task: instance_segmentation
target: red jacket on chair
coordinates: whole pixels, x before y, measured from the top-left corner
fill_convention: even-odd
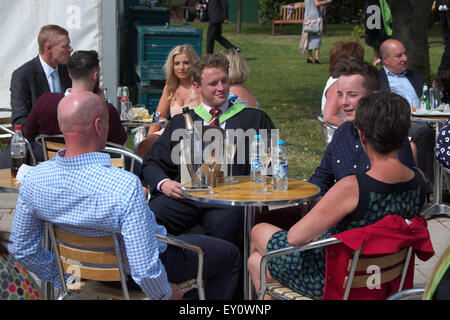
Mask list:
[[[377,255],[394,253],[405,247],[413,247],[413,252],[404,284],[402,289],[408,289],[413,287],[414,269],[414,259],[415,253],[421,260],[426,261],[434,255],[434,251],[431,243],[426,221],[424,217],[419,216],[407,221],[403,218],[397,215],[389,215],[375,223],[361,228],[349,230],[333,236],[342,241],[342,243],[328,247],[326,254],[326,272],[324,293],[322,299],[327,300],[343,299],[345,289],[343,283],[344,279],[348,274],[347,268],[348,262],[353,256],[353,251],[358,249],[364,244],[363,250],[360,255]],[[397,291],[400,281],[400,277],[380,286],[380,289],[356,288],[350,290],[349,300],[383,300]]]

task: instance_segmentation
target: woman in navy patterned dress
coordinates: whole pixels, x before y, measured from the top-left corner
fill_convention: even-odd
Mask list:
[[[373,94],[363,98],[359,101],[354,124],[358,129],[362,145],[370,160],[371,166],[368,171],[346,177],[337,182],[324,196],[312,210],[288,231],[267,223],[257,224],[252,230],[252,251],[248,261],[249,269],[255,288],[259,290],[259,267],[262,256],[265,252],[289,246],[298,246],[354,228],[359,228],[377,222],[390,213],[410,219],[418,215],[425,202],[425,182],[422,173],[417,169],[410,169],[399,161],[398,151],[407,136],[410,125],[410,108],[408,102],[397,94],[384,92]],[[300,253],[296,253],[271,259],[267,265],[271,277],[300,293],[319,300],[323,294],[325,279],[325,247]]]

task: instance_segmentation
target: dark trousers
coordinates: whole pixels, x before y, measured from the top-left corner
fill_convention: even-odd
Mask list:
[[[418,159],[417,167],[422,170],[428,180],[430,180],[432,184],[434,180],[434,157],[435,135],[433,130],[426,124],[412,121],[411,123],[411,127],[408,133],[412,140],[416,145],[417,149],[417,161]]]
[[[186,234],[177,237],[201,248],[204,255],[204,264],[203,275],[206,299],[211,300],[231,300],[236,288],[240,272],[241,266],[240,252],[238,248],[229,242],[217,238],[196,234]],[[198,257],[195,252],[177,247],[168,245],[167,249],[160,257],[167,273],[169,282],[174,283],[179,283],[197,277]],[[189,298],[197,298],[197,290],[193,290],[186,296]]]
[[[445,13],[440,12],[439,14],[440,24],[442,34],[444,41],[444,42],[448,41],[449,36],[450,32],[450,13],[445,12]]]
[[[227,49],[231,48],[235,48],[235,46],[224,37],[222,35],[222,23],[209,23],[208,29],[207,32],[206,53],[212,54],[214,51],[214,45],[216,39],[221,45]]]

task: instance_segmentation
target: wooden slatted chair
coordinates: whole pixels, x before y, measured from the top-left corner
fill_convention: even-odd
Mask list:
[[[342,283],[342,285],[345,290],[342,299],[347,301],[351,289],[358,288],[367,288],[368,279],[373,275],[366,273],[368,267],[375,265],[380,268],[380,285],[387,283],[401,277],[400,283],[398,291],[401,291],[405,280],[412,254],[412,247],[404,248],[398,252],[391,254],[372,257],[373,256],[360,256],[363,246],[357,250],[353,252],[353,258],[349,261],[347,269],[348,274],[342,279],[335,279],[338,283]],[[268,260],[274,257],[290,254],[296,252],[301,252],[322,247],[343,243],[336,238],[328,238],[328,239],[316,241],[299,247],[290,247],[272,251],[263,256],[260,267],[261,276],[260,281],[260,290],[257,299],[262,300],[265,294],[267,294],[278,299],[287,300],[314,300],[310,298],[300,294],[285,286],[277,282],[267,283],[266,272],[266,265]]]
[[[101,237],[89,237],[62,230],[50,223],[46,223],[50,235],[51,245],[57,261],[60,281],[62,285],[62,291],[57,300],[61,300],[73,293],[83,292],[88,294],[115,300],[144,300],[148,299],[142,291],[128,289],[126,283],[128,277],[125,273],[117,234],[113,233],[111,236]],[[157,240],[172,245],[196,252],[198,256],[198,263],[197,278],[178,284],[184,293],[196,287],[201,300],[205,299],[203,280],[203,253],[201,248],[172,237],[157,235]],[[102,281],[121,281],[121,290],[101,283]],[[66,286],[65,274],[74,274],[76,281]]]
[[[318,116],[318,121],[320,122],[323,135],[326,145],[327,145],[331,142],[334,131],[338,128],[335,126],[325,122],[321,113]]]

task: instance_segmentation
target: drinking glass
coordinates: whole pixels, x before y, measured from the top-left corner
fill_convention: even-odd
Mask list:
[[[411,111],[411,113],[415,113],[417,110],[418,109],[420,108],[419,103],[419,99],[415,97],[412,97],[410,101]]]
[[[213,178],[214,170],[217,164],[221,162],[219,158],[219,152],[214,148],[214,144],[210,142],[203,142],[203,155],[204,163],[208,166],[209,174],[209,182],[210,188],[208,192],[206,192],[206,194],[211,196],[213,195],[217,195],[218,193],[214,191],[213,186],[214,188]]]
[[[122,94],[123,88],[124,87],[120,86],[118,87],[117,88],[117,96],[118,102],[120,105],[122,98]]]
[[[231,165],[230,166],[230,170],[228,176],[224,181],[228,183],[235,183],[239,181],[232,176],[232,171],[234,159],[237,147],[234,141],[227,139],[225,145],[226,151],[227,164]]]
[[[260,152],[259,156],[262,167],[263,165],[264,173],[261,174],[264,176],[264,185],[263,189],[258,191],[258,192],[268,194],[272,193],[272,191],[268,190],[267,187],[267,170],[271,161],[271,151],[270,147],[265,147],[263,144],[260,148]]]

